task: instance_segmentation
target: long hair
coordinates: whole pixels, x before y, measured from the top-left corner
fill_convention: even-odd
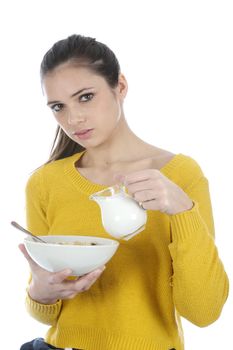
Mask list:
[[[111,88],[117,87],[120,70],[120,65],[115,55],[109,47],[93,38],[75,34],[65,39],[59,41],[54,44],[43,57],[40,68],[41,81],[43,82],[43,79],[47,73],[51,72],[58,66],[63,63],[68,62],[87,67],[95,73],[103,77]],[[58,125],[49,158],[47,163],[60,159],[65,158],[85,150],[85,148],[68,137],[62,129]]]

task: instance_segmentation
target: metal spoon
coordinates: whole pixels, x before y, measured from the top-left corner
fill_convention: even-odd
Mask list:
[[[11,224],[16,228],[29,235],[32,237],[33,237],[34,240],[39,242],[42,243],[47,243],[47,242],[37,236],[36,236],[30,232],[14,221],[12,221]]]

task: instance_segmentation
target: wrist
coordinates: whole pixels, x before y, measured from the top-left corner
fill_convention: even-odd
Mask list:
[[[36,293],[33,287],[33,286],[30,285],[27,290],[27,291],[29,298],[38,303],[43,304],[49,305],[51,304],[55,304],[57,301],[57,299],[45,298],[39,296],[38,293]]]

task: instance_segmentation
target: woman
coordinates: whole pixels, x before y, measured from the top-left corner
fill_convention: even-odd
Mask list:
[[[121,71],[116,57],[108,47],[92,38],[74,35],[58,42],[45,54],[41,66],[41,76],[44,95],[59,125],[49,161],[31,176],[27,185],[27,213],[28,229],[35,233],[48,234],[77,234],[84,231],[86,235],[110,237],[104,232],[98,206],[88,199],[90,194],[117,183],[124,183],[130,193],[149,214],[145,230],[130,240],[121,244],[117,252],[107,266],[96,270],[76,280],[66,279],[73,273],[68,269],[55,273],[47,272],[30,259],[23,245],[19,247],[30,264],[32,275],[26,300],[27,309],[34,318],[51,326],[46,334],[45,341],[38,339],[24,345],[21,349],[39,349],[37,342],[48,348],[73,348],[89,350],[134,350],[141,349],[159,350],[184,349],[180,316],[201,327],[209,325],[218,318],[228,295],[228,279],[214,243],[214,227],[207,180],[196,161],[187,156],[166,151],[145,142],[133,133],[126,121],[123,108],[123,103],[127,93],[127,82]]]

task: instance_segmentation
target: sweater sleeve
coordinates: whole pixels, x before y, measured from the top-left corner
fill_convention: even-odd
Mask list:
[[[46,218],[46,199],[45,192],[41,190],[43,186],[41,173],[41,169],[40,169],[32,175],[28,180],[25,191],[26,197],[26,218],[28,230],[37,235],[45,235],[49,232],[49,227]]]
[[[49,228],[48,223],[46,219],[46,197],[42,190],[44,188],[41,176],[41,170],[37,170],[29,179],[26,186],[26,214],[27,226],[30,231],[37,235],[44,235],[48,234]],[[38,321],[45,324],[53,325],[60,313],[62,306],[62,301],[58,300],[56,304],[47,305],[39,303],[31,299],[27,292],[25,303],[26,309],[30,315]],[[29,284],[31,280],[31,276],[30,275]]]
[[[55,323],[60,312],[62,307],[62,301],[60,300],[53,304],[42,304],[37,302],[32,299],[31,298],[27,292],[25,303],[26,307],[26,309],[30,315],[31,316],[35,319],[41,323],[49,325],[53,325]]]
[[[185,191],[193,201],[194,205],[192,209],[172,216],[170,217],[171,235],[172,239],[169,248],[172,259],[173,269],[172,283],[174,304],[179,314],[187,319],[191,322],[201,327],[209,325],[218,318],[228,295],[229,285],[229,281],[219,256],[214,240],[214,226],[209,191],[208,180],[202,175],[196,182],[188,187]]]

